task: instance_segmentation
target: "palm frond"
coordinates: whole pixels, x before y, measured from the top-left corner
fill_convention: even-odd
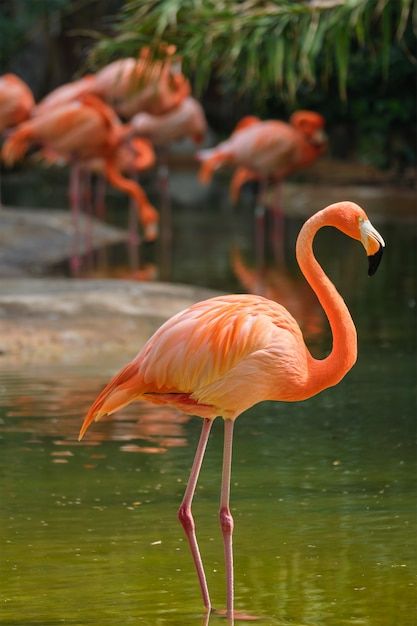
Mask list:
[[[333,75],[337,77],[340,97],[345,98],[351,50],[359,48],[369,50],[370,57],[378,54],[382,59],[383,76],[387,74],[390,50],[394,41],[402,41],[407,31],[412,31],[417,22],[415,0],[134,0],[127,0],[122,11],[116,20],[113,35],[102,38],[93,48],[90,57],[91,66],[96,67],[115,57],[135,55],[140,47],[148,44],[157,56],[160,42],[174,44],[182,58],[185,71],[195,77],[196,88],[202,90],[214,75],[226,81],[240,93],[262,96],[279,91],[280,95],[293,100],[301,86],[313,86],[320,80]],[[413,54],[408,50],[410,60]]]

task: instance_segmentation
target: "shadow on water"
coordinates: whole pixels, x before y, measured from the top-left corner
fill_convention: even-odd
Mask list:
[[[340,385],[302,404],[264,403],[251,409],[237,421],[232,482],[232,508],[235,519],[236,609],[262,626],[394,626],[413,626],[416,597],[415,423],[416,231],[407,211],[392,214],[385,199],[385,209],[367,211],[389,244],[378,274],[370,281],[361,247],[329,229],[319,235],[316,253],[347,302],[359,332],[359,362]],[[69,624],[110,626],[134,624],[193,626],[205,623],[191,560],[176,517],[199,433],[200,421],[173,410],[136,403],[94,426],[80,445],[76,440],[83,414],[102,385],[126,361],[125,354],[107,362],[76,365],[56,364],[0,368],[0,417],[2,496],[0,508],[2,533],[0,585],[2,592],[1,625]],[[303,197],[285,219],[285,264],[256,267],[253,237],[253,212],[249,193],[234,212],[227,204],[225,188],[216,188],[197,206],[174,201],[170,280],[235,291],[248,291],[282,299],[303,325],[314,354],[324,355],[331,345],[327,323],[300,276],[294,258],[294,241],[310,204],[317,208],[334,200],[334,190],[321,189]],[[222,423],[217,419],[209,445],[193,509],[214,606],[221,612],[225,594],[221,537],[217,522],[222,446]],[[109,272],[130,271],[125,248],[107,252]],[[158,268],[157,244],[147,244],[140,249],[142,263]],[[226,622],[216,611],[209,620],[210,626]]]

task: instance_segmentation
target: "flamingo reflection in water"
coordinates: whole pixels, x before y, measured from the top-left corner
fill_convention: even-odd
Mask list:
[[[178,515],[189,543],[207,613],[211,611],[211,602],[202,560],[196,536],[191,506],[212,424],[217,415],[223,418],[225,431],[219,517],[223,537],[226,573],[226,608],[229,624],[234,624],[234,574],[232,539],[234,523],[230,508],[230,487],[234,420],[248,408],[264,400],[284,401],[288,402],[305,400],[340,382],[357,360],[356,328],[345,303],[315,258],[313,251],[313,239],[321,227],[331,226],[363,244],[369,260],[369,275],[374,274],[379,264],[385,244],[381,236],[371,224],[364,210],[353,202],[338,202],[316,213],[305,222],[297,238],[296,255],[300,268],[316,295],[327,316],[333,336],[332,350],[325,359],[315,359],[307,347],[297,322],[284,307],[263,297],[248,294],[219,296],[195,304],[172,317],[157,330],[134,359],[112,379],[94,401],[81,427],[80,440],[93,421],[112,413],[135,400],[145,400],[157,405],[171,405],[182,411],[202,418],[203,426],[189,480]]]
[[[72,450],[75,442],[74,435],[79,423],[79,415],[91,396],[91,389],[98,386],[101,380],[95,375],[80,376],[68,374],[68,369],[57,385],[56,368],[53,374],[42,373],[32,374],[30,378],[18,372],[13,374],[15,392],[12,401],[7,398],[2,399],[1,406],[8,418],[0,427],[0,433],[10,432],[27,434],[30,438],[29,442],[43,443],[44,438],[52,439],[57,451]],[[84,442],[86,446],[96,448],[105,441],[119,442],[121,451],[149,454],[164,454],[172,447],[183,447],[188,444],[185,426],[191,417],[173,407],[163,406],[153,406],[146,402],[142,402],[134,409],[130,407],[120,413],[116,418],[108,419],[105,430],[101,431],[97,430]],[[73,391],[75,384],[78,389],[75,397]],[[53,458],[62,455],[52,454]],[[39,416],[35,421],[33,415]]]

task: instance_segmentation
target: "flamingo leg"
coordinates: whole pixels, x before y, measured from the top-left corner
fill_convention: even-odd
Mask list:
[[[104,222],[106,218],[106,180],[103,175],[99,174],[95,181],[94,210],[95,214],[100,221]],[[107,265],[107,250],[106,246],[101,246],[98,251],[98,262],[100,269],[104,269]]]
[[[159,163],[157,173],[157,177],[160,195],[160,209],[161,221],[160,244],[160,256],[161,280],[169,280],[171,276],[171,260],[172,238],[172,209],[170,193],[170,181],[168,163],[168,150],[162,147],[159,152]]]
[[[80,177],[80,167],[78,163],[74,163],[71,168],[70,173],[70,201],[73,226],[73,232],[72,251],[70,260],[71,274],[74,276],[78,276],[81,264],[80,259]]]
[[[85,221],[85,230],[86,256],[87,262],[91,269],[93,253],[93,240],[94,236],[93,231],[93,211],[92,188],[92,174],[86,169],[81,170],[82,190],[82,204],[86,218]]]
[[[234,581],[233,550],[232,539],[234,523],[229,504],[230,496],[231,465],[232,459],[232,450],[234,421],[226,418],[225,425],[222,478],[219,518],[223,536],[227,589],[227,617],[230,623],[233,624],[234,606]]]
[[[267,181],[263,178],[261,180],[256,200],[255,213],[255,251],[256,265],[257,269],[263,269],[265,265],[265,223],[266,221],[265,198],[267,187]]]
[[[130,198],[129,204],[128,221],[128,245],[129,261],[130,269],[134,271],[139,268],[139,245],[140,243],[138,231],[138,218],[137,209],[133,198]]]
[[[282,182],[279,181],[275,183],[273,190],[273,203],[271,207],[272,221],[271,242],[275,261],[282,264],[284,260],[284,214],[282,206]]]
[[[184,529],[191,551],[199,581],[203,601],[207,611],[210,611],[211,605],[205,573],[196,537],[195,529],[195,525],[191,510],[191,506],[207,443],[212,426],[213,420],[205,418],[190,475],[181,505],[178,511],[178,517]]]

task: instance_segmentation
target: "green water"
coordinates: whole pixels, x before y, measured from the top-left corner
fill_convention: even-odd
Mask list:
[[[264,626],[414,626],[416,622],[416,491],[415,226],[386,217],[375,222],[388,244],[378,275],[368,280],[365,259],[360,246],[330,231],[322,234],[316,252],[351,308],[359,336],[359,361],[341,384],[306,402],[293,404],[262,403],[241,416],[236,423],[231,505],[235,520],[236,608]],[[122,353],[113,362],[0,368],[1,518],[0,624],[7,626],[45,626],[63,624],[102,626],[136,624],[189,626],[204,624],[200,596],[191,560],[176,514],[189,472],[201,424],[200,419],[143,404],[132,405],[114,417],[92,427],[82,444],[75,442],[83,414],[103,383],[127,360]],[[193,509],[214,608],[224,609],[225,598],[222,544],[217,518],[222,448],[222,423],[217,419],[209,444]],[[182,261],[174,264],[175,279],[184,280],[192,265],[193,282],[220,287],[221,266],[226,268],[223,288],[235,288],[240,284],[230,265],[229,248],[222,233],[225,220],[206,214],[210,237],[222,242],[214,268],[202,252],[194,265],[184,241],[195,242],[186,227],[185,209],[176,222]],[[300,320],[310,331],[314,354],[323,354],[329,346],[328,328],[315,312],[311,328],[311,308],[303,306]],[[302,218],[286,219],[286,249],[291,250]],[[239,240],[250,259],[249,212],[240,227]],[[224,624],[226,620],[214,613],[209,625]],[[288,251],[287,268],[291,277],[297,276]],[[291,290],[298,296],[298,278]]]

